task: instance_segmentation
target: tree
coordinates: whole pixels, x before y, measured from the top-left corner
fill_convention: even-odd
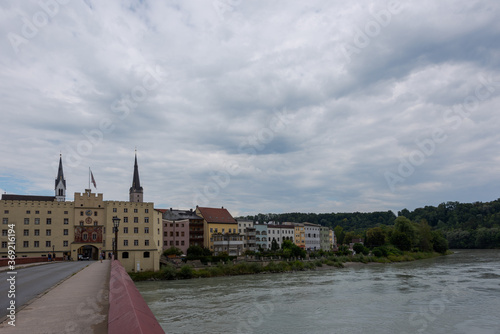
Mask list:
[[[290,240],[286,240],[282,243],[281,247],[283,250],[283,255],[286,257],[305,258],[307,253],[304,249],[302,249],[291,241]]]
[[[430,252],[433,250],[432,235],[431,227],[430,227],[425,219],[424,219],[420,222],[418,230],[419,247],[420,251],[426,252]]]
[[[337,240],[337,244],[340,245],[342,245],[343,244],[344,236],[345,235],[344,230],[341,226],[337,225],[333,230]]]
[[[365,246],[364,248],[363,244],[359,243],[355,243],[353,246],[353,250],[357,253],[355,254],[359,254],[363,253]]]
[[[438,232],[433,230],[432,235],[432,239],[433,247],[434,251],[444,254],[445,254],[448,249],[448,243],[446,239]]]
[[[390,238],[390,242],[395,246],[401,250],[403,251],[407,251],[411,250],[412,244],[411,245],[411,240],[406,233],[405,233],[395,230],[392,234]]]
[[[360,237],[360,235],[352,231],[350,231],[345,234],[343,242],[344,244],[348,244],[352,242],[352,239],[359,239]]]
[[[178,256],[183,255],[183,253],[180,249],[173,246],[167,249],[163,252],[163,255],[167,256],[172,255]]]
[[[373,227],[375,228],[368,229],[366,233],[366,237],[365,244],[369,247],[376,247],[384,245],[386,241],[386,233],[379,227]]]
[[[190,246],[187,250],[187,257],[190,259],[198,259],[202,257],[211,256],[212,254],[212,252],[208,249],[207,248],[196,245],[192,245],[194,246]]]
[[[394,230],[402,233],[406,235],[409,240],[409,244],[410,250],[412,246],[417,244],[417,236],[416,229],[412,222],[404,216],[401,216],[397,218],[396,217]]]
[[[276,251],[279,250],[279,246],[275,238],[274,237],[271,243],[271,249],[272,251]]]

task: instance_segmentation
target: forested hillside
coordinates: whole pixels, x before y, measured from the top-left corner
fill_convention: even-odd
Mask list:
[[[489,202],[462,203],[454,202],[443,203],[436,206],[427,206],[410,211],[405,209],[398,212],[398,216],[403,216],[415,223],[426,221],[431,228],[441,232],[448,241],[450,248],[500,248],[500,199]],[[397,217],[392,211],[382,212],[362,213],[358,212],[350,213],[303,213],[259,214],[255,216],[243,217],[260,223],[274,221],[279,223],[286,222],[308,222],[315,223],[332,228],[339,226],[346,232],[352,231],[359,235],[365,235],[367,229],[377,227],[392,226]]]

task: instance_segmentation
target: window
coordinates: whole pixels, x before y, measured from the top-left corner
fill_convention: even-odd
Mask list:
[[[173,237],[173,231],[170,231],[170,237]]]
[[[40,223],[40,218],[35,218],[35,222],[34,223],[35,225],[39,225]]]
[[[149,217],[145,217],[144,219],[144,223],[149,223]]]
[[[124,213],[127,213],[128,211],[128,209],[126,208],[124,208]]]
[[[64,214],[69,214],[69,212],[68,211],[64,211]]]
[[[149,240],[145,240],[144,242],[145,246],[149,246]]]
[[[222,231],[223,235],[225,233],[225,229],[223,227]],[[229,232],[230,234],[230,229]]]
[[[2,236],[8,236],[8,230],[4,229],[3,231],[2,229]]]
[[[97,216],[98,214],[98,212],[96,211],[94,211],[94,216]]]
[[[138,246],[139,243],[138,240],[134,240],[134,246]]]
[[[136,227],[134,227],[134,233],[138,233],[138,228]]]
[[[145,213],[149,213],[149,209],[145,209]]]
[[[123,220],[124,223],[128,223],[128,217],[124,217]]]
[[[181,231],[181,236],[184,237],[185,236],[185,232],[183,231]]]
[[[2,223],[4,224],[8,224],[8,218],[3,218]],[[8,213],[8,210],[6,210],[6,213]]]
[[[51,218],[47,218],[46,220],[46,224],[49,225],[51,224]]]
[[[170,246],[173,246],[173,241],[171,240],[170,242]]]
[[[181,240],[181,245],[184,246],[185,244],[184,240]]]
[[[144,233],[149,233],[149,228],[147,227],[144,228]]]
[[[38,249],[39,245],[39,241],[34,241],[34,247],[37,247]]]
[[[113,212],[117,212],[117,208],[113,208],[112,211]]]
[[[69,219],[68,218],[64,218],[64,224],[67,225],[69,224]]]
[[[124,246],[128,246],[128,240],[123,240],[123,244]]]
[[[25,236],[29,236],[29,230],[28,229],[24,229],[23,234]]]
[[[4,214],[8,214],[9,212],[9,210],[4,210]]]
[[[29,225],[29,218],[24,218],[24,223],[25,225]]]
[[[51,241],[46,241],[46,247],[51,247]]]
[[[138,213],[138,209],[136,207],[134,210],[134,213]]]
[[[150,256],[150,252],[144,252],[143,255],[144,258],[149,258]]]
[[[6,241],[2,241],[2,248],[7,248],[7,242]]]
[[[98,233],[94,232],[92,234],[92,241],[96,241],[97,239],[97,234]]]
[[[81,226],[85,225],[84,224],[84,221],[80,221],[79,224]]]
[[[30,214],[30,210],[28,210],[27,209],[26,214]]]
[[[84,212],[82,211],[80,211],[80,216],[83,216],[84,214]]]
[[[139,220],[138,217],[134,217],[134,223],[138,223]]]
[[[125,259],[125,258],[129,258],[129,253],[127,252],[123,252],[122,254],[122,258]]]
[[[51,231],[52,230],[48,229],[46,231],[46,236],[51,236]]]
[[[40,230],[39,229],[35,229],[34,231],[34,235],[37,236],[41,235],[40,234]]]
[[[35,214],[39,214],[39,210],[37,210],[36,209]]]
[[[23,246],[24,248],[28,248],[29,246],[29,241],[23,241]]]
[[[94,221],[94,226],[97,226],[98,225],[98,221]]]
[[[68,245],[68,241],[63,241],[63,247],[67,247]]]
[[[179,241],[177,239],[176,241],[176,246],[178,246],[179,245]]]
[[[51,214],[51,213],[50,209],[48,212],[47,210],[47,214]]]
[[[123,233],[126,234],[128,233],[128,227],[124,227],[123,229]]]
[[[177,238],[179,236],[179,232],[177,230],[176,234]]]

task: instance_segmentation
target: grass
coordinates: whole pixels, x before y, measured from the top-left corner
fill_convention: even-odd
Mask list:
[[[358,254],[353,256],[330,256],[326,258],[316,259],[309,261],[296,260],[294,261],[272,261],[265,265],[259,262],[243,262],[235,264],[230,262],[225,264],[220,262],[215,266],[208,267],[200,269],[195,269],[189,265],[185,265],[178,269],[172,265],[163,266],[160,271],[130,272],[129,274],[133,281],[158,280],[169,280],[199,278],[267,273],[279,273],[299,271],[314,270],[325,265],[330,267],[343,268],[345,262],[376,263],[387,263],[411,261],[441,256],[441,254],[434,252],[402,252],[398,250],[389,249],[384,251],[388,252],[387,256],[366,256],[362,254]],[[452,252],[446,253],[451,254]]]

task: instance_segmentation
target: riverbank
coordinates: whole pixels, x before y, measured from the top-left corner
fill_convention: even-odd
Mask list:
[[[261,261],[230,263],[221,263],[201,268],[194,268],[190,265],[186,264],[178,268],[172,265],[163,266],[160,271],[154,272],[149,271],[143,272],[131,272],[129,274],[133,281],[146,281],[187,279],[226,276],[245,275],[265,273],[280,273],[313,270],[323,270],[333,268],[341,268],[367,264],[384,263],[405,262],[431,258],[449,254],[453,252],[448,252],[444,254],[433,252],[426,253],[418,252],[404,252],[400,255],[391,255],[384,257],[366,256],[361,254],[353,256],[332,256],[309,260],[279,261]]]

